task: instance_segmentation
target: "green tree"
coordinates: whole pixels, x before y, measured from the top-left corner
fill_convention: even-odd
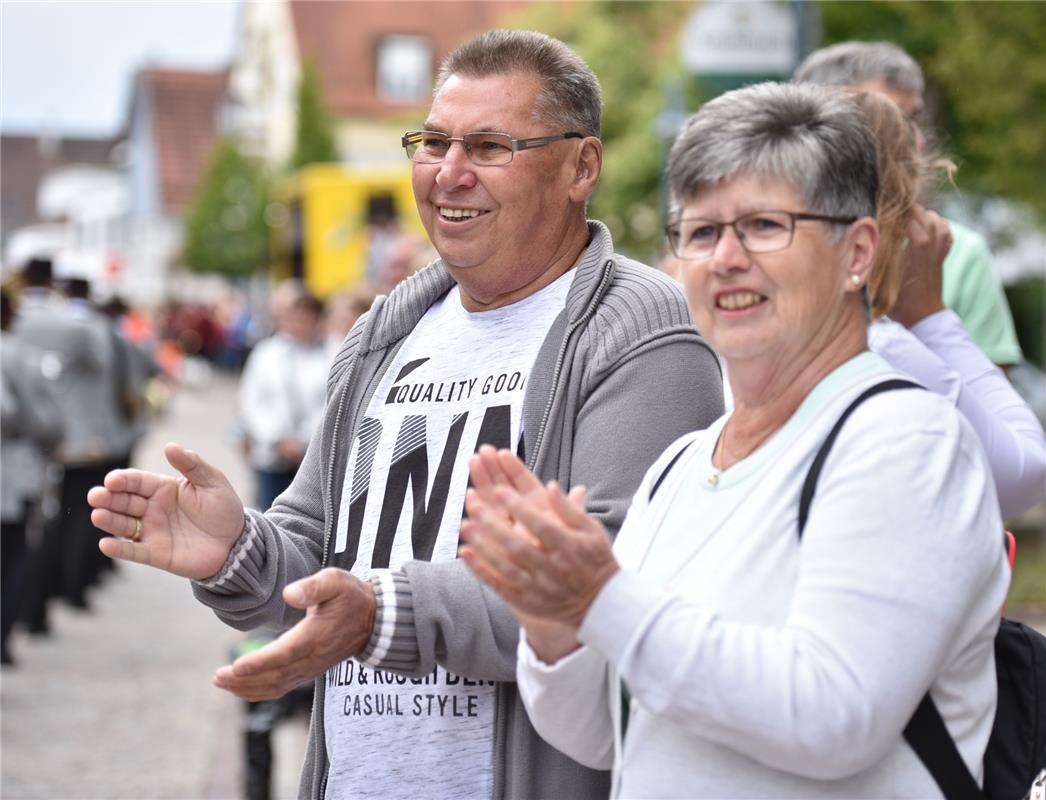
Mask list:
[[[894,41],[914,56],[926,73],[931,104],[938,113],[935,121],[950,153],[960,164],[959,183],[964,189],[1021,200],[1033,208],[1041,221],[1046,219],[1046,143],[1046,52],[1041,43],[1041,34],[1046,28],[1046,2],[841,2],[834,0],[821,4],[826,44],[849,39]]]
[[[1046,29],[1046,2],[879,0],[857,3],[846,0],[826,0],[818,5],[824,25],[824,44],[850,39],[896,41],[921,63],[926,73],[935,126],[951,156],[960,164],[959,184],[967,192],[1000,195],[1028,203],[1042,220],[1046,218],[1046,138],[1046,50],[1039,43],[1039,33]],[[617,245],[627,252],[649,259],[659,243],[660,192],[666,145],[656,123],[666,104],[666,86],[676,84],[686,96],[685,107],[692,112],[701,100],[699,85],[683,73],[677,58],[681,25],[698,4],[687,2],[593,2],[537,4],[517,16],[512,26],[542,31],[570,43],[599,76],[607,103],[604,115],[605,170],[590,212],[610,224]]]
[[[318,71],[313,62],[307,59],[303,65],[297,93],[297,117],[295,149],[291,158],[291,169],[296,170],[308,164],[338,161],[338,156],[334,133],[334,124],[324,102],[322,87]]]
[[[678,58],[679,27],[693,7],[689,3],[594,2],[541,4],[526,10],[513,23],[513,27],[542,31],[571,45],[599,77],[606,103],[603,115],[604,170],[589,213],[609,224],[617,248],[647,261],[655,259],[662,237],[662,196],[661,177],[668,141],[658,129],[666,87],[683,80]]]
[[[265,219],[269,187],[267,175],[259,163],[243,154],[234,140],[222,137],[216,144],[195,193],[185,213],[185,240],[181,258],[193,271],[221,273],[230,276],[247,275],[268,262],[268,230]]]
[[[1039,275],[1029,275],[1006,287],[1006,293],[1014,319],[1020,345],[1026,359],[1036,364],[1042,369],[1046,369],[1046,277]]]

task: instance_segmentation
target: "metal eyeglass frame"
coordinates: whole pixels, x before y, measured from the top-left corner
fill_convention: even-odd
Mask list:
[[[746,214],[729,221],[719,222],[701,218],[681,218],[665,226],[664,231],[671,251],[675,257],[689,261],[703,261],[712,257],[725,228],[731,228],[742,248],[747,252],[753,254],[776,252],[787,249],[793,241],[797,221],[801,220],[818,221],[839,224],[849,225],[856,221],[859,217],[842,217],[778,210],[763,210]],[[788,217],[790,222],[788,241],[779,247],[775,246],[769,249],[751,249],[746,242],[745,237],[736,226],[739,221],[765,214],[780,214]],[[711,249],[707,255],[698,257],[682,255],[677,251],[675,242],[677,237],[673,236],[672,231],[682,223],[695,221],[705,222],[715,227],[716,237]]]
[[[434,161],[417,161],[410,155],[410,146],[417,148],[420,144],[419,136],[426,135],[443,137],[448,143],[447,152],[449,153],[450,145],[455,141],[460,142],[469,161],[477,166],[504,166],[510,164],[516,151],[539,148],[560,140],[579,138],[585,138],[584,134],[577,132],[568,132],[554,135],[517,139],[513,139],[506,134],[492,131],[481,131],[469,132],[460,137],[452,137],[442,132],[436,131],[419,130],[405,133],[400,142],[412,163],[433,164],[442,163],[446,156]],[[496,136],[505,138],[509,144],[509,159],[503,163],[481,163],[473,159],[472,147],[465,139],[475,136]],[[415,148],[415,154],[419,151]]]

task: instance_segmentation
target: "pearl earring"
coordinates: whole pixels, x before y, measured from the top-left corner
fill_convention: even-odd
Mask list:
[[[855,287],[861,285],[862,281],[861,277],[856,274],[851,274],[850,278],[852,283]]]

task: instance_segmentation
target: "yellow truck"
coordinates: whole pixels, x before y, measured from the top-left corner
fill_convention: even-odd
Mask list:
[[[269,220],[272,232],[272,276],[275,281],[291,277],[302,280],[311,292],[321,298],[356,287],[366,276],[369,260],[373,258],[377,240],[398,231],[426,239],[412,194],[410,164],[365,168],[342,164],[325,163],[309,165],[290,176],[277,186]]]

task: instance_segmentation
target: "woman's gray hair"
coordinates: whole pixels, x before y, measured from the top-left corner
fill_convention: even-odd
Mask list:
[[[602,104],[600,84],[591,69],[573,50],[561,41],[541,33],[519,30],[493,30],[475,37],[451,52],[442,63],[434,88],[435,96],[452,74],[473,77],[522,73],[535,74],[542,83],[535,118],[553,128],[558,132],[577,131],[588,136],[600,136]]]
[[[674,200],[679,204],[724,181],[742,175],[787,183],[796,189],[808,211],[833,216],[875,217],[878,180],[875,141],[859,107],[842,91],[806,84],[764,83],[726,93],[704,105],[687,123],[670,151],[667,173]]]
[[[880,82],[890,87],[922,96],[925,82],[922,70],[912,57],[900,47],[890,42],[870,42],[848,41],[817,50],[808,56],[795,70],[794,80],[825,85],[855,87],[867,82]]]

